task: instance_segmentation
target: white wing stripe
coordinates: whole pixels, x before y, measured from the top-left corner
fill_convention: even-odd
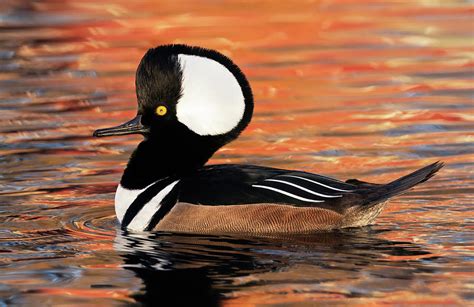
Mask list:
[[[291,175],[281,175],[278,177],[288,177],[297,178],[302,180],[306,180],[306,181],[314,183],[327,188],[330,189],[337,191],[346,192],[352,192],[355,190],[347,190],[335,188],[321,183],[316,181],[312,180],[302,177]]]
[[[318,193],[305,188],[290,182],[282,181],[284,180],[271,179],[267,179],[264,181],[268,181],[277,182],[289,185],[297,188],[314,195],[326,198],[335,198],[342,197],[342,195],[330,195]]]
[[[252,185],[252,187],[261,188],[274,191],[275,192],[291,197],[302,201],[309,202],[324,202],[324,200],[315,200],[301,197],[288,192],[277,189],[272,187],[261,185]]]

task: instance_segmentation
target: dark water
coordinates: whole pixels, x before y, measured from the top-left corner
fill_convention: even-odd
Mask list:
[[[214,2],[116,1],[29,1],[4,0],[0,4],[0,305],[23,304],[33,305],[74,304],[117,305],[144,302],[239,305],[316,303],[323,304],[469,304],[473,298],[474,109],[473,80],[474,55],[472,2],[468,1],[362,1],[264,2],[227,1],[223,6]],[[433,179],[405,195],[393,200],[373,227],[338,232],[281,238],[209,237],[187,235],[122,233],[114,217],[113,194],[124,166],[139,137],[91,138],[94,129],[124,122],[135,114],[134,70],[145,49],[164,43],[189,43],[217,49],[232,57],[249,77],[257,100],[253,122],[239,140],[220,150],[210,163],[248,163],[307,170],[341,178],[355,178],[382,183],[436,160],[443,160],[447,166]]]

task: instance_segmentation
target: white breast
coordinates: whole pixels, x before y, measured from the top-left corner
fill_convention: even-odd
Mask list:
[[[164,188],[154,197],[146,204],[143,207],[137,214],[130,223],[127,228],[131,230],[138,231],[143,231],[147,227],[151,220],[154,214],[158,211],[161,206],[161,201],[170,193],[173,188],[180,180],[176,180]]]
[[[143,231],[149,224],[154,214],[158,211],[161,206],[161,201],[171,192],[173,188],[180,180],[176,180],[166,186],[157,193],[151,200],[147,202],[135,216],[127,227],[127,229],[138,231]],[[120,223],[122,223],[123,218],[127,210],[137,197],[155,183],[153,183],[142,189],[130,190],[125,188],[120,185],[118,187],[115,196],[115,207],[116,215]]]
[[[124,188],[123,188],[120,183],[116,190],[115,199],[115,209],[116,215],[120,223],[122,222],[124,216],[126,211],[131,204],[136,198],[139,194],[146,190],[147,188],[153,184],[153,183],[143,189],[131,190]]]

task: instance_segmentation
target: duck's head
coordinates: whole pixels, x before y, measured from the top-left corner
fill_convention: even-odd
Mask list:
[[[174,137],[188,137],[194,140],[202,139],[203,141],[224,144],[236,138],[249,123],[252,115],[253,107],[253,99],[251,89],[246,78],[239,68],[228,58],[217,51],[184,45],[163,45],[148,51],[141,60],[136,73],[136,89],[138,104],[137,117],[121,125],[112,128],[100,129],[94,132],[94,136],[98,137],[131,134],[137,133],[157,142]],[[189,139],[185,138],[181,142],[185,142]]]
[[[135,188],[142,187],[158,178],[192,170],[204,165],[217,149],[238,137],[251,120],[253,109],[253,99],[251,89],[246,78],[239,68],[228,58],[217,51],[183,45],[163,45],[148,51],[141,60],[136,73],[136,89],[138,104],[137,117],[119,126],[96,130],[93,135],[98,137],[131,134],[141,134],[146,138],[137,148],[133,154],[122,178],[122,185]]]

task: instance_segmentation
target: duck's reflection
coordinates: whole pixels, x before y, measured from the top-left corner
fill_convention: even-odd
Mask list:
[[[304,265],[318,269],[309,273],[303,278],[316,284],[327,280],[326,270],[336,281],[355,277],[362,272],[383,266],[383,270],[373,269],[374,274],[387,274],[386,278],[411,279],[422,265],[420,258],[425,260],[430,258],[430,253],[409,242],[396,242],[378,238],[382,230],[362,229],[294,236],[261,238],[247,238],[167,234],[163,233],[136,233],[118,232],[115,247],[124,258],[124,267],[134,272],[145,283],[141,291],[132,296],[139,303],[169,303],[186,306],[216,306],[225,294],[243,287],[266,283],[256,278],[244,285],[234,283],[237,278],[272,272],[276,273],[291,270],[292,266]],[[399,271],[394,268],[404,268]]]

